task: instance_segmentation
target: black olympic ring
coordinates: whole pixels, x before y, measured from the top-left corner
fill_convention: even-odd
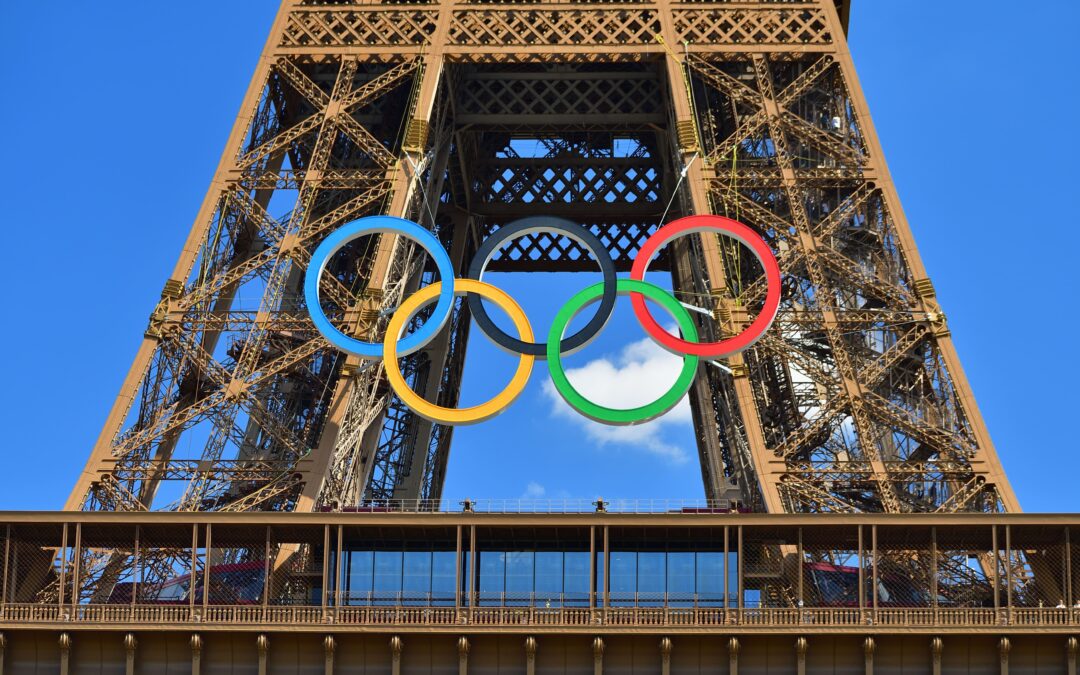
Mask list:
[[[598,237],[587,228],[567,219],[548,216],[534,216],[516,220],[497,230],[484,241],[472,260],[466,277],[480,281],[488,263],[500,246],[508,240],[537,231],[550,231],[560,233],[573,239],[585,247],[599,263],[603,279],[603,294],[594,317],[579,331],[561,341],[559,352],[563,354],[571,354],[587,345],[605,326],[612,314],[617,298],[617,276],[615,263]],[[547,356],[547,344],[526,342],[516,339],[499,328],[491,319],[479,295],[470,293],[468,299],[470,312],[483,333],[498,346],[511,353],[531,355],[544,360]]]

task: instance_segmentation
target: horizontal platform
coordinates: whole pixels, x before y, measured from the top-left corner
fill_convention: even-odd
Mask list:
[[[884,528],[914,525],[922,527],[979,525],[988,527],[1009,525],[1036,528],[1080,527],[1080,513],[910,513],[906,514],[846,513],[771,514],[743,512],[731,501],[709,506],[704,502],[672,500],[605,500],[605,508],[598,511],[594,502],[553,500],[476,500],[471,508],[463,508],[459,503],[437,502],[432,509],[427,502],[408,500],[383,502],[374,505],[305,512],[185,512],[163,511],[116,512],[96,511],[0,511],[0,531],[7,524],[38,524],[45,526],[85,524],[125,526],[156,524],[181,526],[194,524],[291,525],[302,527],[345,524],[391,524],[406,526],[423,524],[458,525],[495,525],[534,524],[548,526],[583,525],[676,525],[703,526],[732,525],[786,527],[880,526]]]
[[[1027,609],[820,609],[763,609],[623,608],[598,609],[515,607],[492,608],[348,607],[212,606],[208,607],[82,605],[75,609],[31,604],[8,604],[0,609],[0,629],[26,628],[64,630],[169,630],[326,632],[329,628],[336,632],[484,633],[489,632],[618,634],[625,633],[706,634],[842,633],[846,634],[947,633],[1050,633],[1073,634],[1080,631],[1080,609],[1031,608]]]

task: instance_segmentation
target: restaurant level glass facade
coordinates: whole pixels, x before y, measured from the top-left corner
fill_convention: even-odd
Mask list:
[[[340,602],[344,605],[399,606],[453,606],[459,589],[463,605],[494,606],[589,607],[603,602],[605,562],[602,554],[597,554],[591,565],[589,551],[561,550],[479,550],[475,566],[468,551],[462,553],[460,570],[455,568],[457,558],[454,550],[387,550],[356,547],[342,551],[342,583]],[[610,556],[610,583],[607,588],[609,606],[694,606],[723,607],[736,605],[737,583],[737,556],[730,552],[684,551],[611,551]]]

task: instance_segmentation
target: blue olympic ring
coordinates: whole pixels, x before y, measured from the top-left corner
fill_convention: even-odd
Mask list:
[[[337,348],[347,353],[367,359],[382,359],[384,346],[382,342],[367,342],[348,336],[332,325],[322,308],[319,295],[319,281],[329,260],[345,245],[364,235],[385,233],[404,236],[417,242],[434,260],[440,276],[441,288],[432,316],[416,331],[401,340],[398,346],[398,356],[410,354],[421,349],[436,336],[449,318],[453,307],[455,294],[454,287],[455,271],[448,252],[434,234],[413,222],[393,216],[369,216],[354,221],[333,232],[314,251],[305,276],[304,294],[309,313],[319,332]]]

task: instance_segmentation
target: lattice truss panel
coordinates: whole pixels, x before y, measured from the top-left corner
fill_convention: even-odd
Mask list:
[[[292,509],[305,486],[305,463],[318,443],[344,359],[319,336],[308,319],[300,288],[309,252],[334,228],[359,216],[385,212],[400,169],[396,158],[403,139],[402,119],[407,115],[422,64],[413,58],[386,65],[364,64],[354,60],[314,61],[282,57],[272,64],[227,186],[220,190],[210,218],[196,227],[198,252],[185,278],[169,281],[146,334],[153,350],[121,428],[110,441],[96,478],[82,497],[84,508],[112,510],[168,509],[191,510]],[[343,326],[362,331],[372,327],[381,304],[394,305],[404,282],[383,288],[377,298],[364,298],[377,241],[363,240],[335,258],[322,283],[326,309]],[[419,277],[414,255],[400,246],[393,263],[403,280]],[[384,387],[365,392],[374,411],[387,396]]]
[[[720,0],[706,3],[613,2],[568,4],[541,2],[454,2],[445,21],[446,41],[444,46],[448,59],[469,62],[557,61],[569,59],[600,60],[640,60],[645,53],[664,53],[655,36],[662,34],[669,16],[671,39],[693,51],[709,51],[712,45],[829,45],[835,31],[828,23],[828,12],[812,1],[736,3]],[[383,55],[392,49],[417,53],[433,45],[444,19],[436,2],[398,3],[391,5],[360,2],[306,3],[289,13],[279,45],[280,50],[298,53],[322,53],[334,49]]]
[[[874,165],[839,64],[829,54],[779,58],[751,55],[690,60],[703,144],[712,168],[707,180],[713,210],[753,225],[769,240],[779,258],[786,285],[777,326],[748,354],[747,363],[757,417],[768,451],[783,463],[784,470],[774,477],[786,509],[793,511],[932,511],[991,510],[1001,508],[994,487],[971,464],[984,457],[938,343],[949,335],[928,279],[913,279],[885,192],[874,180]],[[766,289],[755,268],[730,250],[727,284],[736,307],[759,307]]]
[[[603,240],[621,268],[628,269],[634,252],[656,227],[668,198],[669,169],[656,128],[666,123],[666,87],[656,63],[648,64],[466,67],[457,91],[455,120],[459,126],[457,151],[467,169],[469,212],[483,216],[482,235],[519,217],[543,214],[565,217],[587,225]],[[596,269],[596,264],[575,241],[539,234],[514,241],[491,263],[491,270],[575,271]]]

